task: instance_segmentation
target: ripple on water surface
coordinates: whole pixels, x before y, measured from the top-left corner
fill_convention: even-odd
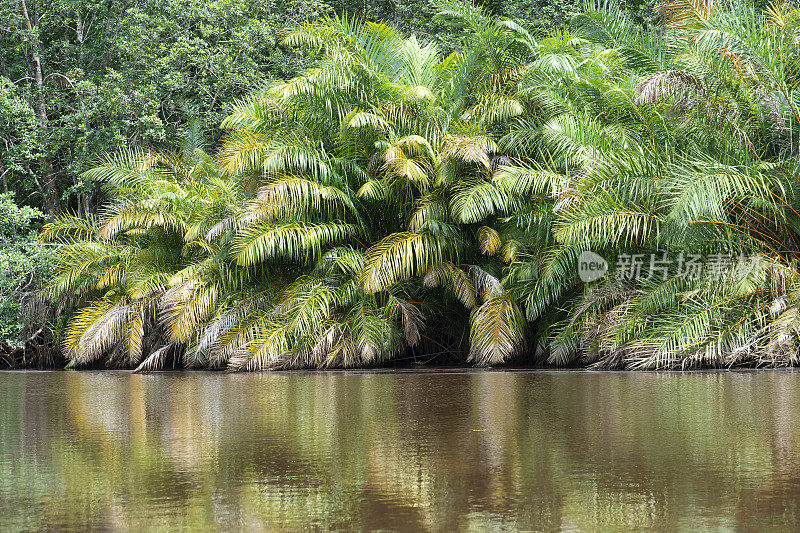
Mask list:
[[[800,373],[789,371],[656,373],[531,372],[298,372],[277,374],[163,373],[142,376],[121,372],[0,372],[0,529],[134,529],[263,530],[308,528],[429,530],[488,529],[557,531],[800,528]]]

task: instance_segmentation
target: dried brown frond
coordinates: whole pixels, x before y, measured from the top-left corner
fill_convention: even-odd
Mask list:
[[[640,82],[636,88],[636,100],[637,105],[648,104],[658,104],[668,101],[672,101],[672,111],[682,113],[689,109],[697,106],[699,102],[705,98],[706,90],[702,80],[686,70],[672,69],[651,75]]]
[[[659,6],[659,10],[663,16],[665,25],[675,28],[684,29],[689,29],[697,26],[710,17],[716,6],[716,0],[666,0]]]

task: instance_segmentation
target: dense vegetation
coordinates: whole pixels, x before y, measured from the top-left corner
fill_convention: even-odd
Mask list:
[[[75,310],[62,337],[66,357],[76,366],[97,364],[155,369],[168,365],[245,369],[374,365],[394,360],[454,360],[489,366],[520,357],[548,364],[638,368],[797,363],[800,326],[795,256],[800,246],[797,177],[800,12],[775,3],[764,11],[748,3],[678,0],[661,5],[659,24],[615,3],[590,4],[565,27],[548,29],[500,15],[488,5],[443,2],[422,29],[439,28],[448,39],[408,36],[392,25],[337,15],[300,23],[281,33],[280,52],[308,67],[289,80],[277,79],[235,102],[217,129],[202,117],[180,123],[181,143],[156,149],[128,148],[113,152],[79,178],[83,184],[102,184],[103,209],[56,215],[42,235],[58,247],[57,271],[44,292],[51,308]],[[581,253],[591,250],[608,260],[610,272],[598,279],[580,280]]]
[[[13,202],[8,194],[0,194],[0,271],[4,274],[0,278],[0,368],[22,364],[48,364],[53,362],[53,356],[59,360],[58,354],[54,354],[47,335],[41,335],[39,322],[42,317],[37,315],[44,307],[36,304],[36,291],[52,276],[53,252],[41,243],[38,233],[43,217],[42,213],[28,206],[20,207]],[[43,347],[33,340],[45,340]]]
[[[457,46],[461,37],[435,20],[436,0],[214,0],[199,2],[192,0],[9,0],[0,4],[0,179],[4,192],[16,192],[16,201],[39,208],[50,216],[63,209],[82,214],[95,212],[105,200],[95,184],[81,176],[99,154],[135,146],[161,146],[174,141],[177,131],[193,118],[202,121],[211,141],[219,140],[219,125],[231,100],[245,95],[267,81],[292,78],[309,65],[309,57],[281,44],[281,30],[295,24],[341,13],[391,22],[428,40],[434,39],[449,50]],[[501,15],[529,17],[529,24],[540,29],[564,25],[581,0],[510,0],[489,6]],[[629,0],[636,13],[648,13],[641,0]]]

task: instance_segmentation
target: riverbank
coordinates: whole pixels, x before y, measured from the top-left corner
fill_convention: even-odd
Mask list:
[[[34,338],[35,339],[27,341],[24,346],[13,346],[5,342],[0,342],[0,370],[11,369],[55,369],[64,368],[68,363],[61,351],[53,347],[52,343],[42,341]]]
[[[382,365],[343,367],[342,366],[270,369],[277,372],[314,371],[363,371],[368,372],[415,371],[424,370],[437,371],[456,370],[460,371],[493,369],[498,370],[515,370],[562,371],[586,370],[610,372],[708,371],[713,370],[763,370],[794,369],[800,367],[783,364],[779,361],[757,363],[753,361],[738,365],[676,365],[672,367],[651,369],[634,369],[621,366],[607,366],[590,363],[559,366],[521,356],[502,364],[482,367],[452,358],[420,357],[416,359],[403,359],[391,360]],[[60,350],[46,349],[41,346],[31,346],[27,349],[20,347],[13,348],[3,343],[0,347],[0,370],[60,370],[95,371],[119,371],[147,373],[151,370],[136,370],[135,366],[127,365],[105,366],[96,362],[92,364],[81,366],[70,365]],[[167,371],[195,371],[224,372],[228,370],[224,367],[186,367],[180,364],[163,366],[160,370]]]

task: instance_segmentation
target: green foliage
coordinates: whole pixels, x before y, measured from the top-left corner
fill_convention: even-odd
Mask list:
[[[294,21],[320,17],[332,8],[322,2],[218,0],[200,3],[183,0],[129,2],[85,0],[51,0],[24,4],[33,29],[28,32],[21,2],[5,2],[0,9],[0,110],[0,137],[11,141],[0,172],[9,169],[4,178],[17,195],[49,208],[43,198],[53,187],[64,210],[91,211],[102,198],[91,181],[81,177],[97,154],[134,146],[165,146],[189,120],[199,118],[212,138],[219,136],[216,128],[226,114],[226,104],[270,79],[290,77],[306,64],[303,58],[279,46],[277,37],[281,29]],[[36,52],[42,65],[42,84],[39,88],[31,60]],[[39,94],[46,123],[37,120]]]
[[[459,226],[461,220],[475,220],[487,211],[474,206],[484,200],[462,201],[465,194],[476,197],[489,188],[492,213],[500,214],[511,205],[507,192],[492,192],[490,177],[496,146],[485,131],[521,110],[499,112],[498,101],[507,103],[513,99],[476,93],[485,85],[509,90],[508,84],[474,74],[490,68],[502,79],[527,52],[516,49],[507,32],[481,11],[463,12],[457,7],[450,13],[496,44],[495,56],[484,53],[478,45],[461,57],[440,55],[435,45],[423,45],[387,25],[339,18],[301,24],[284,34],[284,43],[318,49],[317,65],[291,81],[272,83],[255,96],[239,101],[223,124],[230,131],[215,162],[190,141],[178,151],[124,151],[110,157],[84,175],[101,183],[114,200],[91,225],[64,216],[47,225],[44,235],[59,244],[59,272],[47,290],[51,301],[74,301],[81,310],[67,328],[64,347],[74,364],[138,365],[144,371],[180,358],[182,364],[244,369],[375,364],[448,337],[462,339],[467,323],[427,325],[424,317],[441,297],[471,308],[496,294],[501,282],[490,273],[502,268],[498,259],[483,257],[466,244],[476,238],[472,228]],[[475,359],[483,365],[501,359],[514,347],[494,336],[483,342],[495,356]],[[462,114],[476,119],[480,129],[466,130]],[[476,325],[495,318],[495,313],[478,313]],[[188,140],[204,138],[191,127],[185,133]],[[520,338],[519,323],[503,334]]]
[[[0,141],[2,145],[0,164],[0,174],[4,193],[9,192],[9,181],[19,189],[29,188],[33,183],[35,177],[25,163],[36,159],[40,154],[41,150],[38,125],[34,111],[27,103],[24,92],[19,90],[8,78],[0,76]],[[18,177],[25,185],[21,187],[12,181],[12,173]]]
[[[0,344],[19,346],[22,340],[20,336],[24,326],[25,320],[23,307],[31,304],[35,293],[52,274],[52,251],[38,239],[37,231],[43,215],[37,210],[26,206],[22,207],[18,206],[10,195],[0,193],[0,270],[3,274],[0,280]]]
[[[448,52],[466,44],[469,36],[436,17],[440,0],[254,0],[214,0],[200,3],[187,0],[146,0],[135,2],[86,0],[6,1],[0,7],[0,127],[0,137],[5,143],[0,172],[5,187],[52,216],[62,209],[83,214],[96,211],[105,198],[82,173],[92,166],[95,155],[137,146],[166,148],[188,122],[198,118],[212,143],[218,141],[222,132],[218,127],[227,114],[229,103],[274,80],[291,78],[310,65],[313,55],[283,44],[283,30],[297,23],[320,21],[332,14],[386,22],[405,32],[414,32],[422,42],[435,42]],[[534,4],[513,0],[487,9],[497,15],[529,18],[537,28],[563,27],[577,5],[575,0],[540,0]]]
[[[797,280],[797,188],[796,109],[792,95],[797,75],[795,68],[796,10],[776,4],[763,17],[748,4],[733,3],[729,6],[676,1],[663,4],[664,22],[670,32],[643,32],[624,11],[603,3],[573,18],[574,35],[583,41],[575,51],[585,59],[572,78],[549,74],[546,83],[532,77],[523,90],[544,106],[539,125],[523,124],[523,131],[511,132],[500,145],[515,151],[523,164],[500,172],[500,182],[548,192],[554,205],[553,242],[544,256],[527,259],[531,267],[516,267],[539,276],[516,276],[516,289],[530,319],[536,319],[542,333],[538,343],[551,364],[588,363],[600,367],[663,368],[749,364],[792,365],[798,363],[797,334],[794,323]],[[622,254],[661,257],[665,253],[755,257],[754,267],[739,271],[734,267],[695,279],[680,272],[674,262],[662,278],[606,279],[584,284],[575,277],[576,252],[588,249],[605,254],[612,262]]]
[[[773,6],[763,15],[750,5],[674,1],[661,5],[657,20],[611,2],[587,2],[565,27],[542,30],[503,16],[501,6],[438,2],[436,23],[450,29],[451,41],[427,42],[386,23],[344,16],[305,20],[281,33],[277,46],[304,51],[309,67],[291,79],[274,80],[234,103],[222,123],[222,144],[214,157],[203,148],[221,133],[190,121],[178,148],[120,150],[81,176],[101,185],[110,201],[97,217],[59,217],[43,233],[58,244],[58,272],[46,290],[52,303],[76,305],[79,311],[66,329],[64,346],[73,363],[134,366],[147,371],[172,363],[237,370],[368,365],[447,349],[460,360],[491,366],[521,356],[560,365],[589,364],[605,368],[663,368],[798,363],[800,282],[796,267],[800,251],[797,67],[800,15],[789,6]],[[578,257],[588,249],[614,260],[623,256],[751,256],[758,260],[750,270],[724,269],[712,277],[687,278],[673,263],[662,278],[609,276],[583,284],[577,275]]]

